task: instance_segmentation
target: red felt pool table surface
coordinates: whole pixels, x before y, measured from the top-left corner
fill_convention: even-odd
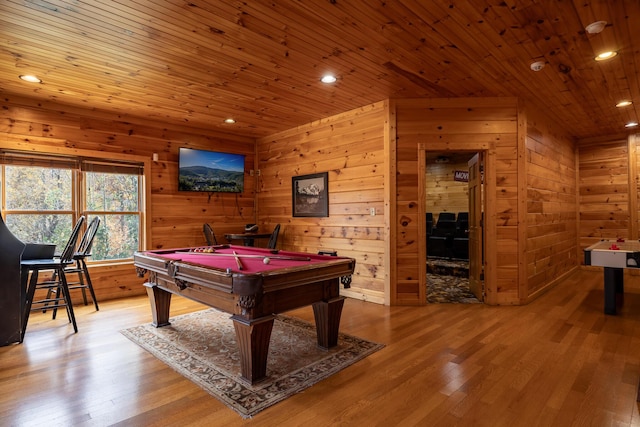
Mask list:
[[[276,270],[295,268],[307,268],[309,265],[334,261],[339,258],[330,259],[325,255],[317,255],[304,253],[281,251],[274,251],[269,249],[241,246],[222,245],[215,247],[208,247],[190,248],[167,251],[153,251],[154,255],[176,261],[181,261],[199,265],[209,268],[219,269],[226,272],[228,268],[234,272],[242,272],[247,274],[256,273],[263,273]],[[243,269],[239,270],[234,253],[241,259]],[[195,250],[206,250],[211,248],[214,252],[203,252]],[[264,258],[269,258],[269,263],[265,265]]]

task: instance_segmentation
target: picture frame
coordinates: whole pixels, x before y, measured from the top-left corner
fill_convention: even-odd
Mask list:
[[[296,176],[292,177],[292,211],[293,217],[329,217],[328,208],[328,172],[320,173]]]

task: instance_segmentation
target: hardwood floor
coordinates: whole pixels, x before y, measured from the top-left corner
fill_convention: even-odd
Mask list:
[[[603,315],[602,272],[578,271],[563,283],[527,306],[490,307],[482,304],[433,304],[423,307],[389,307],[347,299],[340,330],[387,345],[382,350],[305,391],[246,420],[121,335],[119,330],[151,320],[147,297],[101,302],[99,313],[90,306],[77,308],[79,334],[75,334],[63,315],[52,321],[48,314],[33,313],[24,343],[0,348],[0,425],[129,426],[299,425],[392,426],[631,426],[640,425],[636,396],[640,372],[640,277],[626,277],[625,305],[618,316]],[[205,307],[184,299],[173,297],[172,316]],[[313,322],[311,307],[290,313]]]

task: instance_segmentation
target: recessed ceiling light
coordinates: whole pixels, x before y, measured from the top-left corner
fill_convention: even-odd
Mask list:
[[[607,22],[605,21],[597,21],[588,25],[585,29],[589,34],[596,34],[602,32],[606,26]]]
[[[543,69],[545,66],[545,62],[543,61],[537,61],[530,64],[530,66],[531,70],[535,71],[539,71]]]
[[[228,118],[223,121],[225,122],[223,123],[232,124],[236,123],[235,119],[232,118]]]
[[[324,83],[328,83],[326,84],[334,83],[338,80],[337,79],[335,76],[328,74],[322,77],[321,80]]]
[[[616,105],[616,107],[620,108],[621,107],[625,107],[631,105],[632,105],[632,101],[626,100],[625,100],[618,102]]]
[[[597,55],[595,58],[596,61],[601,61],[610,59],[616,56],[617,54],[617,52],[613,51],[606,51],[608,52],[603,52]]]
[[[37,77],[33,75],[20,75],[19,78],[25,81],[33,83],[40,83],[43,81]]]
[[[636,122],[630,122],[626,124],[625,127],[628,128],[634,127],[638,126],[638,123]]]

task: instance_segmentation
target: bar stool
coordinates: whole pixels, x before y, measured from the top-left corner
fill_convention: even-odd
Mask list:
[[[212,228],[208,223],[204,223],[203,226],[203,232],[208,246],[218,245],[218,243],[214,232]]]
[[[271,249],[275,249],[277,244],[278,237],[281,226],[280,224],[277,224],[274,229],[270,238],[267,245],[267,248]]]
[[[76,223],[69,239],[59,258],[22,260],[21,265],[22,284],[26,285],[27,278],[31,275],[28,284],[24,311],[21,337],[24,338],[29,317],[31,311],[53,309],[53,318],[55,319],[58,308],[65,307],[69,318],[69,322],[73,324],[74,330],[77,334],[77,326],[65,273],[65,268],[74,262],[73,257],[76,251],[76,246],[81,228],[85,220],[85,216],[81,216]],[[33,301],[37,289],[52,289],[56,292],[51,297]],[[54,270],[52,279],[38,283],[39,271]]]
[[[88,289],[97,311],[99,311],[98,303],[95,294],[87,265],[85,260],[90,257],[94,239],[101,221],[98,216],[94,216],[88,226],[79,243],[78,248],[73,257],[75,264],[65,268],[65,273],[68,277],[69,274],[77,274],[78,280],[75,282],[66,282],[70,291],[76,289],[81,289],[84,303],[84,305],[88,305],[86,290]],[[48,293],[49,298],[54,290],[50,289]]]
[[[351,283],[352,279],[351,275],[347,276],[341,276],[340,278],[340,282],[344,287],[346,289],[350,288]],[[337,251],[333,250],[320,250],[317,255],[337,256]]]

